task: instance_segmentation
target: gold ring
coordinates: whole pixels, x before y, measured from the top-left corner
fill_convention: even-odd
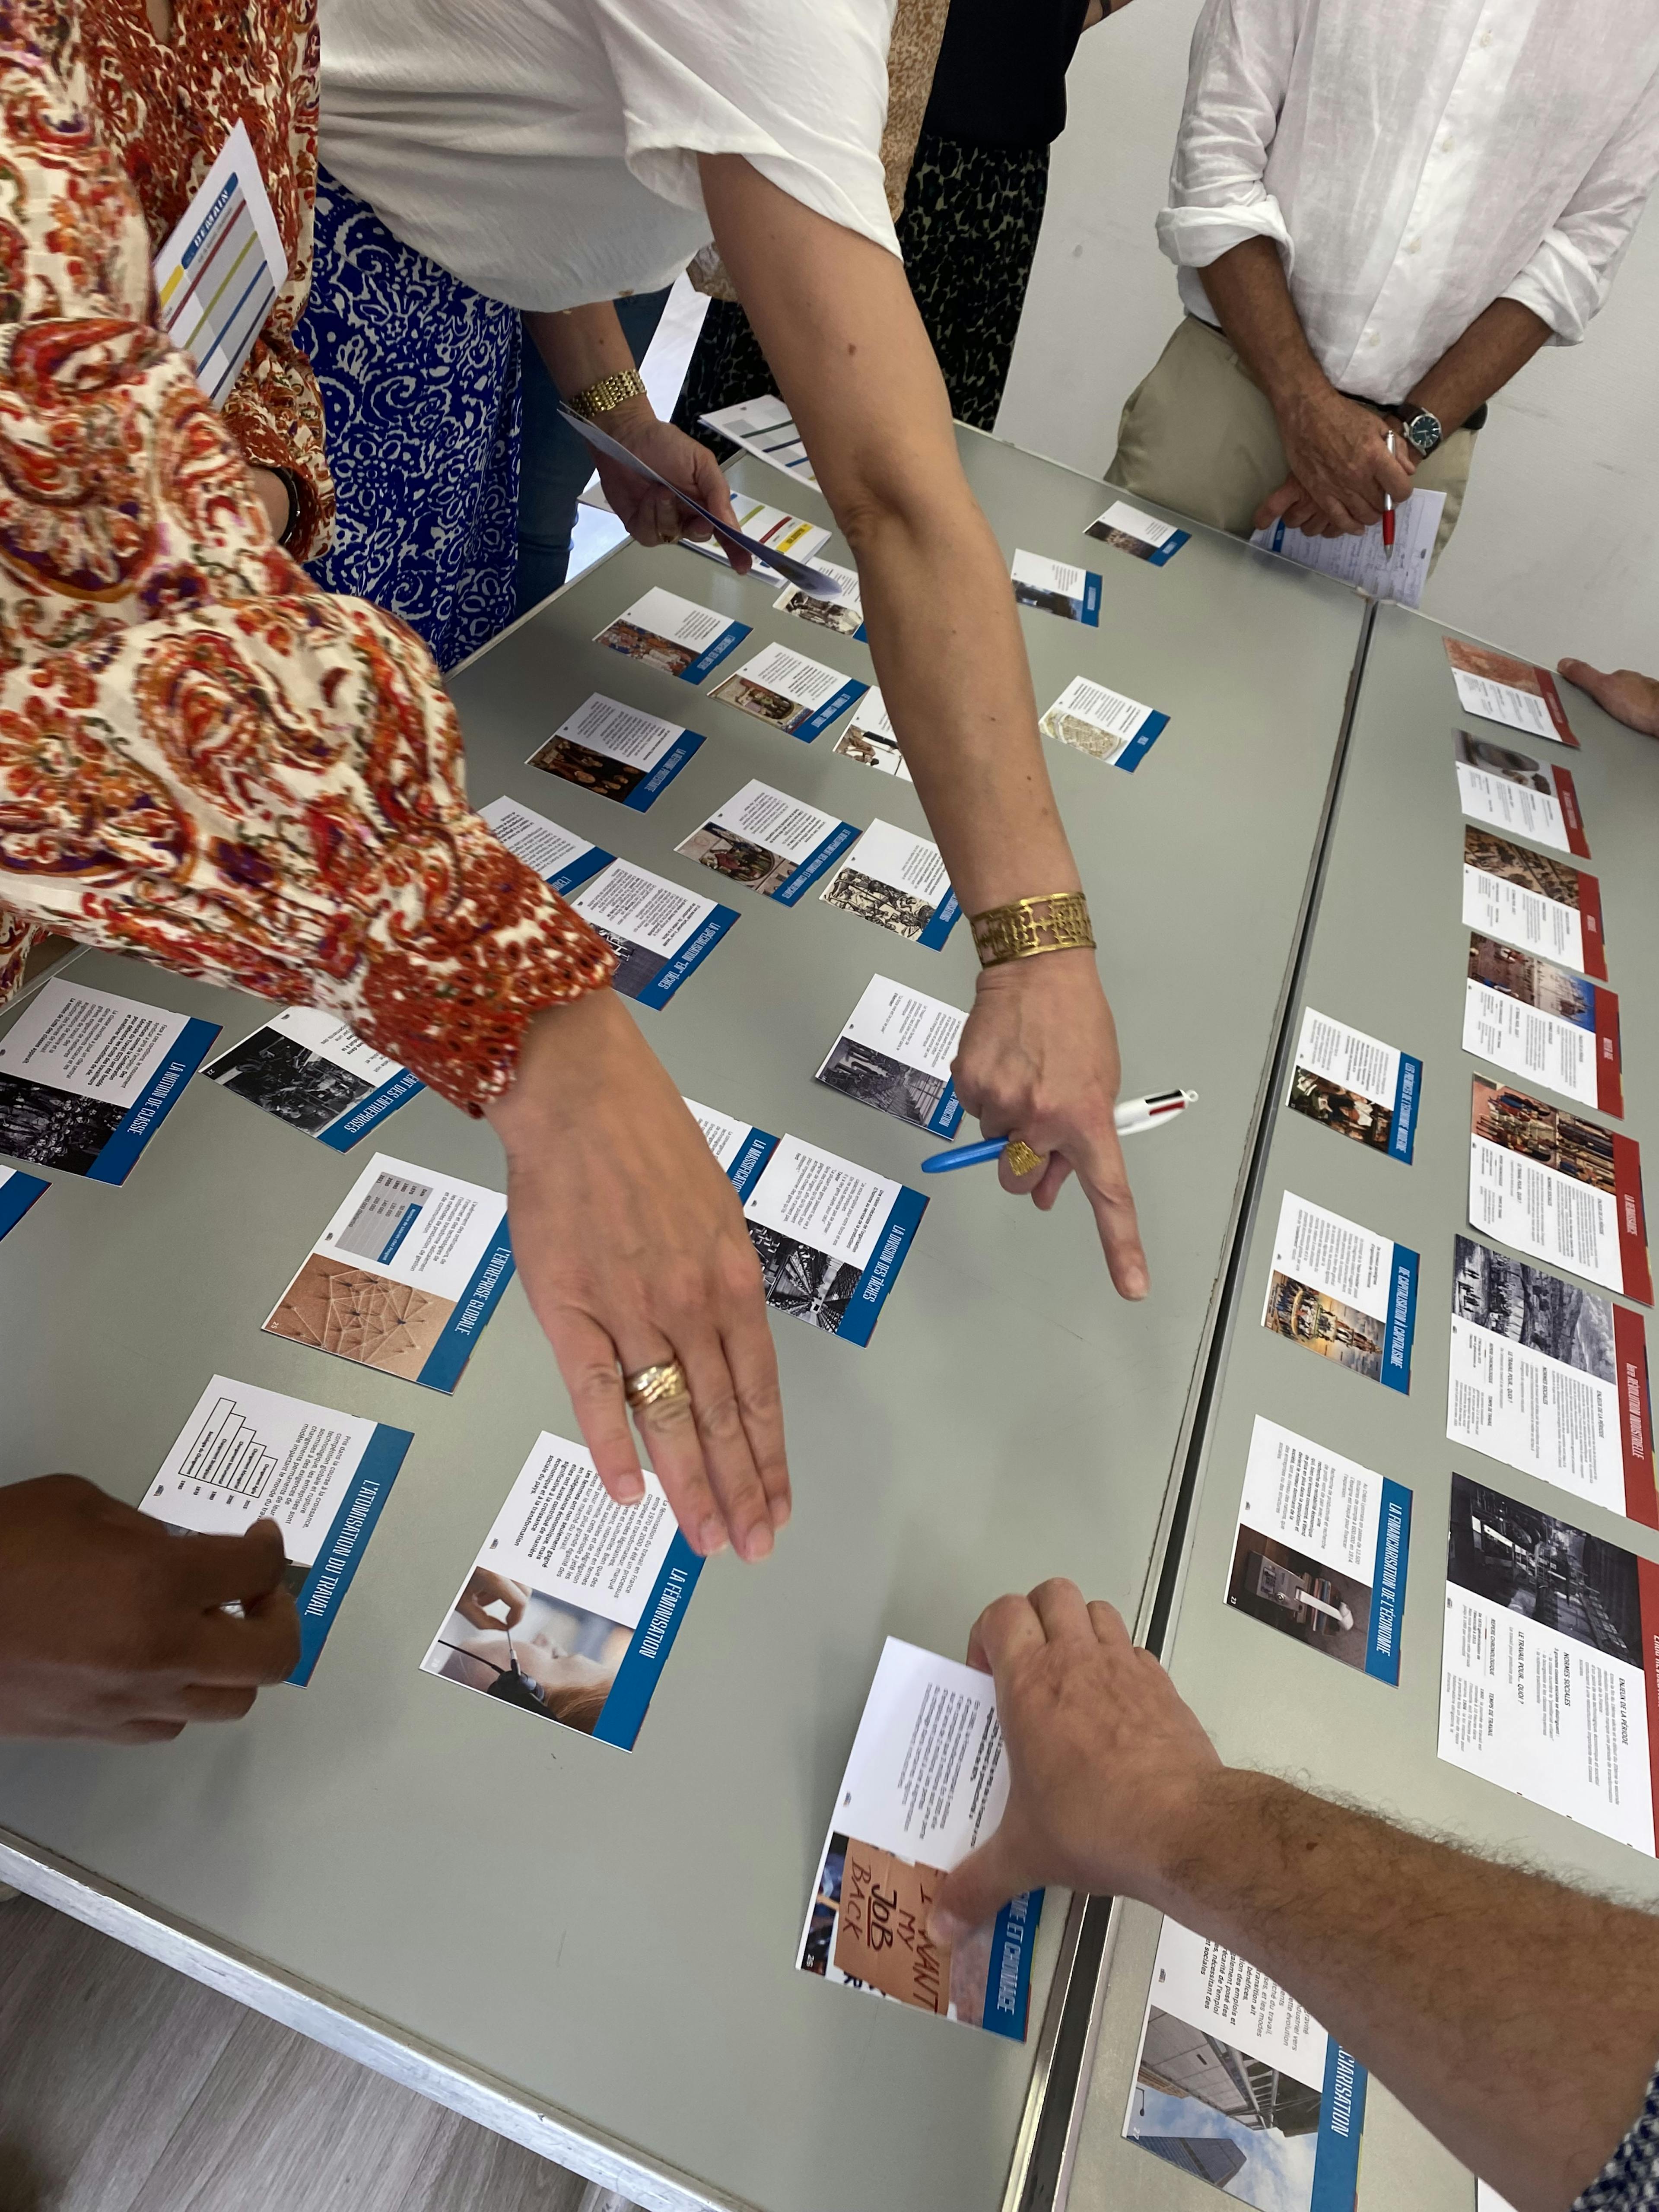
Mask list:
[[[677,1360],[671,1360],[623,1375],[624,1390],[628,1404],[636,1412],[690,1395],[685,1371]]]
[[[1046,1166],[1046,1158],[1016,1136],[1010,1139],[1006,1146],[1004,1157],[1012,1172],[1018,1176],[1024,1176]]]

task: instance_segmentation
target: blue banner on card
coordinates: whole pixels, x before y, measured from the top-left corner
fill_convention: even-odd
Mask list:
[[[701,1571],[703,1562],[690,1548],[683,1534],[677,1530],[653,1593],[643,1610],[592,1732],[595,1740],[625,1749],[632,1748]]]
[[[1367,1674],[1396,1686],[1399,1679],[1399,1630],[1407,1574],[1413,1493],[1390,1479],[1383,1478],[1365,1666]]]
[[[471,1354],[479,1334],[515,1271],[505,1212],[498,1227],[463,1295],[416,1378],[422,1385],[447,1393],[453,1391]]]
[[[1422,1078],[1422,1062],[1401,1052],[1387,1152],[1390,1157],[1407,1164],[1412,1164]]]
[[[643,1006],[658,1009],[665,1005],[684,981],[707,957],[739,918],[737,910],[717,905],[678,952],[670,957],[648,981],[636,991],[628,992],[625,984],[617,986]]]
[[[422,1080],[409,1070],[400,1069],[398,1073],[317,1133],[319,1142],[342,1153],[355,1146],[369,1130],[423,1089]]]
[[[744,1198],[777,1148],[779,1139],[757,1128],[751,1128],[744,1139],[734,1161],[726,1172],[739,1197]]]
[[[1332,2037],[1328,2037],[1327,2057],[1310,2212],[1354,2212],[1361,2137],[1364,2124],[1368,2077],[1364,2068]]]
[[[867,1345],[886,1297],[899,1272],[928,1201],[925,1196],[902,1185],[882,1231],[874,1254],[860,1280],[836,1335],[858,1345]]]
[[[12,1171],[0,1183],[0,1237],[3,1237],[15,1226],[49,1186],[47,1181],[20,1171]]]
[[[1087,626],[1098,626],[1102,592],[1102,577],[1095,572],[1085,572],[1080,620]]]
[[[955,1133],[962,1119],[963,1109],[951,1082],[947,1079],[942,1097],[927,1121],[927,1127],[931,1133],[948,1137]]]
[[[733,622],[728,625],[694,661],[679,672],[683,679],[694,684],[700,683],[750,634],[750,626],[739,622]]]
[[[346,1498],[297,1599],[301,1632],[301,1657],[287,1680],[301,1686],[309,1681],[325,1638],[352,1578],[412,1439],[410,1432],[378,1423],[351,1480]]]
[[[157,1127],[171,1109],[221,1032],[218,1024],[193,1018],[187,1023],[145,1091],[108,1139],[87,1171],[88,1178],[117,1185],[124,1182]]]
[[[1168,714],[1154,711],[1149,713],[1124,750],[1118,757],[1115,765],[1126,772],[1134,772],[1157,738],[1168,726]]]
[[[844,823],[839,824],[770,895],[779,902],[793,906],[810,886],[860,834],[854,825]]]
[[[590,880],[612,862],[615,856],[596,846],[590,846],[548,879],[551,888],[565,897]]]
[[[1177,531],[1161,545],[1152,550],[1147,556],[1150,564],[1160,567],[1166,564],[1182,546],[1189,541],[1190,533],[1184,531]]]
[[[405,1208],[377,1257],[377,1264],[383,1267],[388,1265],[394,1258],[420,1216],[421,1201],[411,1201]]]
[[[991,2032],[1018,2041],[1024,2039],[1029,1998],[1030,1962],[1044,1897],[1041,1889],[1014,1898],[1000,1911],[994,1924],[981,2018],[983,2027]]]
[[[1393,1277],[1381,1380],[1388,1386],[1403,1393],[1408,1392],[1418,1290],[1419,1255],[1397,1244],[1394,1248]]]
[[[869,686],[860,681],[849,680],[793,732],[801,742],[811,742],[866,693]]]
[[[941,949],[960,915],[960,907],[953,890],[948,890],[917,940],[919,944],[930,949]]]
[[[703,744],[702,735],[686,729],[647,776],[624,797],[623,805],[632,811],[647,811],[655,799]]]

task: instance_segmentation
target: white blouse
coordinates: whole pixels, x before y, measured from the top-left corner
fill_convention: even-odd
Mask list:
[[[880,159],[894,0],[322,0],[322,162],[400,238],[481,292],[520,308],[551,312],[666,284],[709,238],[696,158],[701,153],[737,153],[801,204],[896,253]]]

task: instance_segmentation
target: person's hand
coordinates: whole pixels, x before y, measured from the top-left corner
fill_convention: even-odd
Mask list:
[[[1395,452],[1390,456],[1387,442],[1391,425],[1372,410],[1344,398],[1327,385],[1298,392],[1275,407],[1290,471],[1284,484],[1265,500],[1256,512],[1252,527],[1269,528],[1280,516],[1320,535],[1357,534],[1381,518],[1385,492],[1399,504],[1409,496],[1419,457],[1398,428],[1394,429]],[[1315,514],[1320,522],[1299,519]]]
[[[1641,733],[1659,738],[1659,681],[1628,669],[1607,672],[1569,657],[1558,662],[1558,672],[1584,691],[1608,714]]]
[[[240,1719],[252,1707],[258,1687],[283,1680],[298,1662],[301,1640],[295,1601],[282,1582],[286,1559],[277,1524],[262,1520],[241,1535],[171,1534],[162,1522],[117,1501],[77,1475],[56,1474],[0,1487],[0,1737],[82,1738],[132,1744],[172,1740],[191,1722]],[[242,1606],[240,1617],[222,1609],[233,1602]]]
[[[531,1593],[526,1587],[489,1569],[479,1567],[474,1571],[455,1610],[473,1626],[482,1630],[511,1629],[518,1625],[524,1616]],[[501,1614],[492,1613],[486,1609],[495,1603],[505,1608]]]
[[[705,1556],[731,1542],[745,1560],[763,1559],[789,1514],[790,1496],[776,1366],[759,1267],[734,1190],[623,1000],[608,988],[540,1013],[526,1032],[515,1084],[487,1111],[507,1152],[509,1221],[517,1268],[562,1372],[580,1428],[608,1493],[620,1503],[635,1502],[645,1491],[623,1392],[623,1376],[677,1359],[691,1393],[641,1410],[637,1419],[659,1479],[690,1544]]]
[[[640,399],[605,413],[598,426],[735,530],[737,522],[725,476],[708,449],[656,416],[647,401]],[[601,485],[611,508],[635,541],[648,547],[674,543],[684,536],[706,541],[714,535],[706,523],[665,490],[603,454],[593,455]],[[738,548],[720,541],[737,574],[746,574],[751,565],[750,556]]]
[[[1132,1644],[1122,1619],[1109,1603],[1085,1602],[1075,1583],[1058,1579],[1042,1583],[1026,1598],[1006,1595],[983,1612],[970,1634],[968,1663],[993,1674],[1010,1777],[1010,1795],[1000,1825],[943,1883],[929,1929],[940,1944],[953,1942],[988,1920],[1011,1898],[1051,1882],[1083,1893],[1131,1896],[1155,1905],[1167,1904],[1166,1883],[1201,1811],[1206,1787],[1224,1769],[1210,1741],[1154,1657]]]
[[[1051,1209],[1068,1175],[1075,1171],[1093,1211],[1112,1280],[1121,1296],[1134,1300],[1146,1296],[1149,1275],[1113,1114],[1120,1080],[1115,1030],[1091,952],[1079,950],[1052,952],[982,969],[951,1074],[959,1097],[987,1137],[1016,1135],[1045,1158],[1045,1166],[1023,1177],[1013,1175],[1005,1157],[998,1169],[1004,1190],[1030,1195],[1041,1210]]]

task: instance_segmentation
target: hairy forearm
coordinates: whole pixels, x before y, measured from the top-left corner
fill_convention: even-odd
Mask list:
[[[1245,240],[1200,270],[1200,280],[1226,337],[1277,410],[1294,398],[1328,390],[1328,381],[1310,348],[1290,293],[1279,251],[1272,240],[1258,237]]]
[[[1450,2149],[1524,2212],[1564,2212],[1609,2155],[1640,2109],[1659,2048],[1659,1919],[1395,1828],[1366,1814],[1313,1797],[1272,1777],[1230,1769],[1206,1785],[1152,1900],[1184,1923],[1234,1948],[1286,1988]]]
[[[1437,417],[1448,433],[1462,425],[1474,410],[1507,383],[1550,337],[1549,326],[1521,302],[1501,298],[1492,303],[1426,374],[1414,384],[1410,397]]]

